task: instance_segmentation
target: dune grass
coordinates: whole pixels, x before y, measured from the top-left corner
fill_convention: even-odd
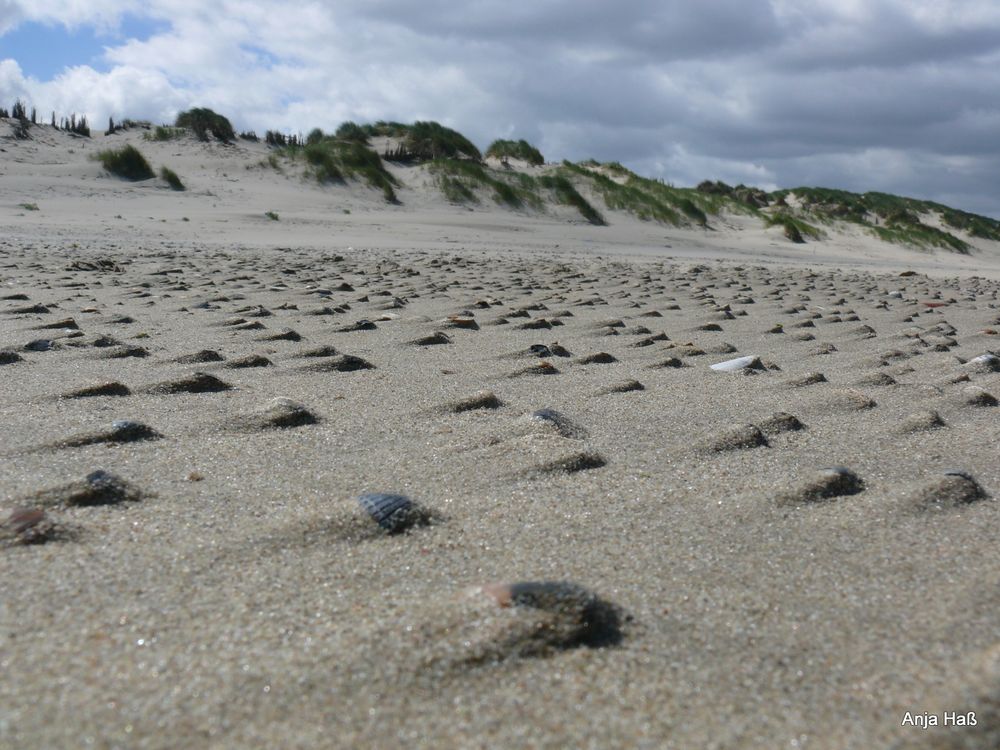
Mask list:
[[[436,122],[428,121],[418,121],[409,126],[398,123],[378,123],[368,132],[372,135],[384,135],[402,139],[401,143],[393,150],[387,151],[384,155],[385,160],[405,163],[426,162],[442,159],[466,159],[478,162],[483,158],[476,146],[463,135]]]
[[[121,178],[132,181],[140,181],[155,177],[152,167],[140,151],[129,144],[118,149],[101,150],[93,158],[101,163],[107,171]]]
[[[264,213],[265,216],[272,221],[279,221],[280,219],[279,215],[275,212],[270,210]]]
[[[200,141],[209,141],[209,133],[221,142],[228,143],[236,139],[236,135],[230,121],[225,117],[207,108],[193,108],[184,112],[179,113],[175,121],[175,126],[179,128],[187,128],[193,131]]]
[[[544,158],[539,150],[523,139],[516,141],[511,140],[497,139],[486,149],[485,156],[495,158],[505,163],[512,158],[519,159],[533,166],[539,166],[544,164]]]
[[[816,240],[824,237],[822,231],[813,225],[793,215],[787,210],[780,210],[770,214],[763,215],[765,225],[769,227],[778,226],[783,227],[786,238],[796,243],[806,242],[805,237]]]
[[[308,174],[320,184],[343,184],[349,179],[362,179],[370,186],[381,190],[387,202],[394,203],[399,201],[394,190],[399,184],[395,177],[387,170],[379,155],[359,142],[351,140],[341,140],[334,136],[322,135],[303,147],[295,146],[287,146],[284,151],[285,155],[293,159],[303,158],[308,165]]]
[[[534,190],[533,180],[527,175],[520,175],[508,180],[507,176],[500,176],[477,162],[460,159],[435,159],[430,166],[430,172],[437,177],[442,190],[448,199],[454,202],[479,202],[473,199],[476,189],[485,189],[490,191],[494,202],[516,209],[523,208],[526,204],[536,208],[542,208],[542,201]]]
[[[576,189],[570,180],[563,174],[541,176],[537,178],[538,184],[552,192],[559,203],[576,208],[584,219],[596,226],[606,225],[605,219]]]
[[[35,203],[19,203],[19,207],[27,211],[40,211],[39,206]]]
[[[151,131],[143,134],[144,140],[158,142],[164,142],[181,138],[186,135],[186,130],[182,128],[166,126],[157,126]]]
[[[177,174],[172,170],[165,166],[162,166],[160,172],[160,177],[170,186],[172,190],[179,191],[184,191],[186,188]]]

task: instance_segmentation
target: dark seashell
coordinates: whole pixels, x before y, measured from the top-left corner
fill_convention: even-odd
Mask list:
[[[683,361],[676,357],[669,357],[661,361],[650,366],[651,369],[672,368],[678,368],[689,367]]]
[[[510,374],[508,377],[517,377],[523,375],[552,375],[559,374],[559,370],[553,365],[547,361],[543,361],[536,365],[531,366]]]
[[[554,356],[563,357],[567,357],[572,356],[571,352],[557,342],[555,342],[549,346],[550,351]]]
[[[429,521],[429,516],[423,509],[407,497],[403,495],[379,493],[366,493],[358,496],[358,501],[364,509],[380,527],[390,534],[397,534],[408,530],[417,525],[426,525]]]
[[[233,330],[245,331],[254,330],[263,330],[267,328],[260,322],[255,321],[253,322],[249,322],[239,325],[233,326]]]
[[[285,429],[315,424],[321,420],[303,404],[288,398],[279,397],[271,401],[263,412],[238,419],[235,425],[239,428],[249,430]]]
[[[44,543],[53,539],[58,535],[58,527],[41,508],[27,507],[20,507],[13,510],[7,520],[0,525],[0,542],[3,542],[4,531],[8,531],[12,538],[12,543],[27,545]]]
[[[197,352],[177,357],[174,361],[178,363],[187,364],[193,364],[224,361],[224,357],[216,351],[205,349]]]
[[[479,330],[479,325],[472,317],[468,317],[456,315],[452,315],[447,318],[447,326],[452,327],[474,330]]]
[[[39,352],[51,350],[54,346],[54,341],[47,339],[37,339],[30,342],[24,346],[24,350]]]
[[[529,347],[528,351],[532,354],[539,357],[546,357],[553,356],[549,348],[543,344],[534,344]]]
[[[552,323],[543,318],[538,318],[515,327],[520,330],[531,330],[548,329],[552,328]]]
[[[108,335],[101,335],[94,339],[91,345],[97,348],[103,348],[122,345],[120,341]]]
[[[7,365],[22,361],[24,360],[18,353],[8,350],[0,350],[0,365]]]

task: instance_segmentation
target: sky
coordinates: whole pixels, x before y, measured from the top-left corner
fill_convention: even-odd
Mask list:
[[[306,132],[316,127],[332,131],[343,121],[432,119],[459,130],[483,149],[495,138],[526,138],[549,159],[619,161],[637,172],[685,187],[709,178],[773,188],[807,185],[908,194],[1000,218],[1000,2],[993,0],[409,0],[175,0],[0,0],[0,105],[8,107],[19,97],[45,114],[84,114],[101,128],[109,116],[171,123],[178,110],[205,105],[229,117],[238,130]]]

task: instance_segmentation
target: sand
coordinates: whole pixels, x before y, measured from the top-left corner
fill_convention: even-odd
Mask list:
[[[51,143],[3,141],[0,210],[0,408],[0,521],[0,747],[302,747],[993,748],[1000,738],[1000,513],[1000,406],[1000,373],[986,354],[1000,350],[1000,262],[988,247],[971,258],[906,250],[846,235],[799,248],[762,229],[673,230],[615,215],[608,228],[484,208],[471,212],[442,203],[412,175],[399,207],[386,207],[359,188],[321,189],[252,168],[264,147],[142,144],[190,183],[186,194],[112,180],[84,156],[97,145],[50,134]],[[363,493],[403,494],[420,507],[419,520],[390,535],[358,503]],[[945,720],[945,712],[977,713],[976,727],[904,726],[906,714]],[[750,368],[720,373],[709,365],[752,357]]]

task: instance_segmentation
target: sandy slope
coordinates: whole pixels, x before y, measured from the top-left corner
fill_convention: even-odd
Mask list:
[[[996,257],[914,253],[850,235],[800,247],[737,221],[712,233],[668,230],[614,214],[610,227],[447,205],[416,186],[401,190],[402,206],[385,207],[376,192],[318,189],[256,167],[264,148],[143,143],[144,152],[180,173],[190,192],[113,181],[84,156],[99,145],[59,137],[56,145],[0,143],[0,350],[1,455],[0,519],[20,508],[40,508],[47,517],[19,514],[0,531],[0,745],[6,747],[807,747],[996,747],[1000,730],[1000,516],[997,512],[1000,373],[976,357],[1000,347]],[[403,492],[432,512],[434,522],[395,536],[383,533],[356,501],[361,492]],[[900,726],[906,712],[942,714],[977,711],[977,727],[928,730]],[[584,587],[520,591],[506,607],[476,586],[516,581],[559,581]],[[761,357],[754,374],[713,372],[708,365],[744,355]],[[311,418],[278,403],[279,396],[299,402]],[[153,433],[113,423],[139,421]]]

